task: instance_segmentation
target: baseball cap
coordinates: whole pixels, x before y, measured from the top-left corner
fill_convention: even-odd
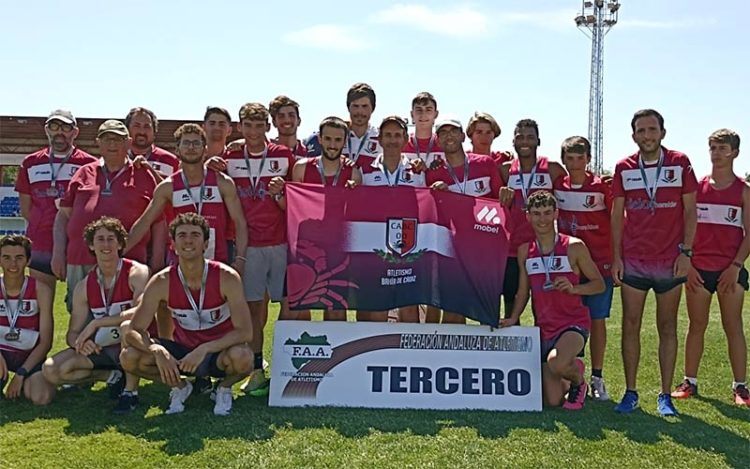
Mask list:
[[[45,124],[53,120],[58,120],[62,122],[67,124],[71,124],[77,127],[77,122],[75,118],[71,112],[66,110],[59,109],[51,112],[46,120]]]
[[[97,134],[97,138],[98,138],[107,133],[113,133],[125,137],[129,137],[129,133],[127,128],[123,122],[116,120],[107,120],[100,125]]]
[[[380,125],[381,130],[385,124],[390,123],[394,123],[403,129],[404,133],[408,135],[408,125],[406,120],[397,115],[392,115],[384,118]]]
[[[455,127],[463,130],[461,122],[458,118],[454,117],[445,117],[437,121],[435,129],[435,132],[438,133],[442,127],[447,125]]]

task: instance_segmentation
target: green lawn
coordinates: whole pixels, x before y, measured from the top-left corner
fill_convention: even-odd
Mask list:
[[[649,300],[642,336],[643,347],[639,383],[643,411],[626,417],[614,414],[611,403],[588,403],[583,411],[548,410],[541,413],[506,413],[471,411],[408,411],[352,409],[280,409],[267,407],[265,399],[238,396],[231,417],[213,417],[211,401],[205,396],[192,396],[183,415],[165,416],[168,388],[148,383],[141,388],[141,407],[130,416],[116,417],[109,412],[112,405],[100,383],[91,390],[62,393],[47,408],[35,408],[26,402],[0,401],[0,468],[60,467],[378,467],[564,467],[587,465],[591,467],[747,467],[750,463],[750,411],[731,404],[731,375],[716,302],[707,335],[700,383],[702,398],[676,403],[683,416],[673,420],[662,420],[655,411],[658,376],[653,298]],[[618,400],[624,388],[619,353],[620,308],[617,299],[609,325],[610,342],[605,373],[611,395]],[[67,317],[59,291],[56,303],[55,352],[63,347]],[[679,335],[683,338],[688,319],[683,304]],[[267,355],[270,359],[271,322],[265,331]],[[675,378],[682,379],[682,358],[680,354]],[[745,311],[750,311],[750,298],[745,300]],[[527,312],[523,322],[532,320]]]

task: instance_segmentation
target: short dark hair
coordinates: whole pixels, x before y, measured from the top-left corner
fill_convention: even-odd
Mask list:
[[[269,104],[269,110],[271,117],[275,117],[276,115],[282,107],[289,106],[293,107],[298,118],[300,117],[299,110],[299,104],[295,101],[285,95],[281,95],[274,98]]]
[[[412,108],[418,104],[422,105],[426,105],[432,103],[437,110],[437,103],[435,97],[431,93],[424,91],[426,92],[421,92],[416,95],[412,100],[411,104]]]
[[[240,109],[239,114],[239,118],[240,122],[245,119],[252,120],[262,120],[268,122],[269,116],[269,112],[263,104],[259,103],[245,103]]]
[[[550,206],[554,209],[557,209],[557,200],[553,194],[549,191],[545,190],[541,190],[533,193],[528,197],[527,202],[527,206],[526,211],[528,212],[532,208],[546,207]]]
[[[179,215],[170,223],[169,228],[171,239],[175,241],[176,232],[177,228],[184,225],[193,225],[201,228],[203,235],[203,240],[206,241],[210,238],[210,227],[206,219],[202,216],[194,212],[187,212]]]
[[[365,83],[356,83],[352,85],[348,91],[347,95],[346,104],[348,109],[352,101],[365,97],[369,98],[371,104],[374,111],[376,104],[376,97],[375,93],[373,89],[369,84]]]
[[[536,134],[537,138],[539,138],[539,133],[538,124],[535,120],[531,119],[523,119],[518,121],[515,127],[514,134],[520,129],[526,127],[534,129]]]
[[[96,231],[100,229],[105,229],[113,233],[114,233],[122,247],[118,251],[118,255],[122,257],[124,248],[127,243],[128,233],[119,219],[111,217],[103,216],[98,219],[86,225],[83,232],[83,237],[87,246],[92,246]],[[89,247],[89,251],[93,256],[93,251]]]
[[[23,247],[27,260],[29,260],[31,256],[32,248],[32,242],[27,236],[19,234],[10,234],[3,236],[0,240],[0,252],[4,246],[19,246]]]
[[[631,120],[631,128],[634,133],[635,131],[636,121],[641,118],[648,117],[655,117],[659,124],[661,130],[665,129],[664,128],[664,119],[662,115],[657,111],[653,109],[643,109],[636,112]]]
[[[732,150],[739,150],[740,146],[740,137],[735,131],[726,128],[722,128],[713,132],[709,137],[709,142],[714,141],[725,144],[729,144]]]
[[[564,160],[564,157],[567,152],[579,153],[583,153],[589,157],[591,157],[591,145],[589,141],[585,137],[579,136],[573,136],[567,138],[562,142],[561,147],[561,160]]]
[[[331,127],[338,128],[344,130],[345,134],[349,131],[349,127],[346,122],[342,119],[338,117],[334,116],[325,117],[321,122],[319,126],[319,135],[322,136],[323,129],[326,127]]]
[[[219,114],[226,118],[229,123],[231,123],[231,116],[229,112],[225,108],[213,106],[208,106],[206,109],[203,120],[203,122],[206,122],[211,114]]]
[[[144,114],[148,115],[152,122],[152,124],[155,133],[158,132],[158,120],[155,115],[152,111],[144,107],[133,107],[128,113],[124,121],[125,126],[129,129],[132,121],[133,117],[138,114]]]
[[[397,124],[403,131],[405,136],[408,137],[408,125],[406,120],[397,115],[392,115],[383,119],[379,127],[380,132],[382,133],[382,130],[385,125],[391,123]]]
[[[196,124],[192,123],[187,123],[180,126],[174,133],[174,137],[177,145],[179,146],[181,139],[184,134],[198,134],[205,145],[207,141],[206,135],[204,129],[200,126]]]

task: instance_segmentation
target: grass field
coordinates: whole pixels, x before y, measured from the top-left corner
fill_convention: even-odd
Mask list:
[[[654,410],[658,384],[657,345],[653,298],[649,299],[644,320],[639,388],[643,410],[626,417],[613,413],[612,403],[588,402],[583,411],[547,410],[541,413],[507,413],[472,411],[408,411],[352,409],[269,409],[265,398],[237,397],[231,417],[214,417],[208,396],[192,396],[183,415],[164,416],[169,389],[161,385],[148,383],[141,387],[141,407],[131,415],[118,417],[111,414],[112,403],[100,383],[90,391],[61,392],[50,406],[38,409],[26,402],[0,401],[0,468],[64,467],[73,468],[100,467],[348,467],[420,467],[480,468],[485,467],[750,467],[750,410],[735,406],[730,399],[731,375],[716,302],[714,303],[700,375],[701,398],[676,403],[682,414],[678,419],[664,420]],[[622,366],[619,353],[620,307],[616,299],[608,329],[610,339],[605,370],[610,394],[618,400],[623,390]],[[57,291],[55,352],[63,348],[67,319],[61,293]],[[682,344],[687,323],[683,303],[680,315],[680,349],[675,379],[682,379]],[[266,329],[266,356],[270,358],[271,322]],[[750,299],[746,297],[744,312],[750,311]],[[531,319],[527,311],[523,320],[527,325]],[[750,335],[746,319],[745,332]]]

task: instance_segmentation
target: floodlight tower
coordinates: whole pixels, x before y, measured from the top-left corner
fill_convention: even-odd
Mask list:
[[[589,120],[588,137],[592,146],[592,156],[591,169],[596,174],[601,174],[603,170],[603,53],[603,38],[618,21],[618,12],[621,5],[619,0],[583,0],[581,12],[575,19],[577,27],[592,40],[591,59],[589,109]]]

